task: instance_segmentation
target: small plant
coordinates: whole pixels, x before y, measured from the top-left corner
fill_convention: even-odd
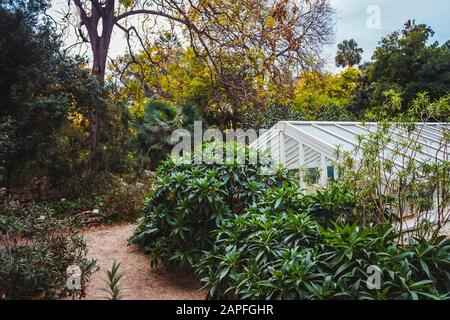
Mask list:
[[[100,290],[107,292],[109,296],[108,295],[107,299],[112,300],[120,300],[122,295],[121,279],[125,273],[121,271],[119,271],[120,265],[121,264],[114,261],[111,270],[106,270],[105,273],[107,278],[102,280],[109,286],[107,288],[103,288]]]

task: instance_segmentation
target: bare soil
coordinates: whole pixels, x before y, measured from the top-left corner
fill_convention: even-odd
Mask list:
[[[125,272],[121,282],[123,300],[151,300],[204,299],[207,293],[200,290],[201,286],[198,280],[194,279],[191,274],[169,272],[162,267],[151,269],[149,259],[134,245],[128,245],[127,241],[132,234],[135,227],[133,224],[122,224],[109,227],[99,227],[87,229],[82,232],[87,242],[89,250],[89,257],[96,259],[100,270],[95,272],[92,276],[88,285],[86,299],[105,299],[106,293],[100,289],[106,287],[106,284],[101,280],[106,278],[105,270],[110,270],[114,260],[121,263],[120,270]]]

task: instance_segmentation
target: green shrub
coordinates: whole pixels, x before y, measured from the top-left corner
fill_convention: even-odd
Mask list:
[[[293,195],[291,188],[284,186],[268,192],[266,197],[240,215],[234,215],[224,220],[215,233],[217,236],[214,248],[205,254],[197,265],[197,272],[201,275],[210,298],[257,299],[448,299],[450,283],[450,240],[436,237],[428,240],[421,238],[410,239],[409,244],[403,245],[398,244],[398,236],[388,224],[362,228],[354,224],[346,224],[342,226],[335,224],[327,228],[321,227],[307,211],[312,198]],[[369,289],[366,283],[370,275],[369,266],[376,266],[382,271],[381,288],[373,290]]]
[[[410,238],[407,244],[399,245],[397,236],[390,225],[380,225],[370,228],[361,228],[354,224],[341,227],[336,225],[331,229],[326,230],[322,229],[320,247],[327,257],[319,262],[322,270],[333,276],[333,293],[330,298],[359,299],[443,299],[449,299],[450,275],[450,240],[443,237],[434,237],[428,240],[420,237]],[[367,279],[367,269],[370,265],[379,267],[382,272],[382,281],[380,290],[369,290],[363,280]]]
[[[131,181],[127,182],[125,179],[110,175],[108,180],[107,189],[103,191],[101,195],[97,197],[97,203],[102,219],[107,222],[128,221],[133,221],[142,214],[142,205],[148,192],[148,189],[152,179],[143,179],[139,181]]]
[[[5,167],[6,163],[6,157],[12,146],[11,137],[13,130],[13,121],[8,117],[1,117],[0,120],[0,184],[3,185]]]
[[[158,168],[155,182],[145,206],[145,215],[140,221],[138,227],[130,241],[139,244],[150,256],[153,265],[157,264],[160,258],[165,265],[180,267],[192,267],[199,259],[203,250],[208,250],[212,248],[214,239],[211,233],[224,218],[241,212],[258,200],[268,189],[283,182],[296,183],[294,176],[288,172],[280,169],[275,175],[267,175],[261,174],[262,166],[255,164],[240,164],[230,161],[223,164],[212,164],[178,163],[169,159]],[[247,154],[251,151],[246,148]]]
[[[353,194],[349,191],[343,188],[340,184],[330,183],[323,189],[320,189],[315,193],[304,197],[304,207],[306,211],[314,216],[321,225],[330,226],[333,222],[343,224],[355,221],[355,204]]]
[[[133,221],[142,214],[142,204],[147,196],[149,187],[152,182],[152,177],[120,176],[107,173],[102,173],[94,176],[86,175],[65,180],[65,185],[60,188],[60,198],[45,202],[59,215],[64,216],[78,215],[83,212],[98,209],[99,213],[97,217],[99,222],[112,223],[122,221]]]
[[[202,280],[209,291],[209,298],[271,299],[278,299],[299,297],[305,299],[310,296],[304,294],[302,286],[306,282],[304,276],[313,281],[321,281],[321,278],[307,271],[316,263],[310,259],[316,255],[313,248],[319,233],[319,226],[308,213],[299,213],[294,209],[288,208],[292,203],[294,208],[303,205],[294,189],[286,185],[268,192],[266,200],[252,206],[242,215],[235,215],[223,221],[215,233],[217,236],[214,249],[210,252],[206,252],[201,261],[197,266],[198,273],[205,276]]]
[[[74,298],[84,296],[87,282],[95,267],[95,260],[88,260],[86,243],[81,236],[77,235],[76,230],[78,225],[76,221],[68,218],[60,220],[49,207],[34,205],[25,208],[14,203],[5,206],[0,214],[0,299],[57,299],[70,297]],[[67,285],[72,276],[80,278],[74,279],[73,285]]]

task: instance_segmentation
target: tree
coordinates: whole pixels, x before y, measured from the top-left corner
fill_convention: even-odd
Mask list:
[[[107,58],[113,29],[116,27],[125,32],[130,53],[133,49],[130,40],[133,36],[145,47],[146,39],[139,34],[137,26],[127,22],[128,18],[138,15],[147,17],[143,20],[154,19],[154,25],[158,26],[158,18],[166,19],[171,25],[178,25],[196,53],[202,55],[211,67],[219,73],[226,74],[221,68],[223,53],[232,52],[237,62],[244,55],[247,64],[262,66],[274,74],[280,65],[295,63],[305,65],[317,64],[318,47],[327,42],[331,31],[331,17],[332,11],[328,0],[312,0],[299,3],[291,0],[266,1],[248,0],[220,0],[197,1],[163,0],[150,1],[132,0],[69,0],[69,4],[74,4],[79,18],[77,33],[83,41],[89,43],[93,58],[92,72],[100,81],[104,81]],[[92,110],[90,127],[92,153],[96,153],[98,137],[98,127],[101,121],[101,116],[96,110]],[[147,23],[144,27],[149,35],[148,27],[153,24]]]
[[[358,47],[357,42],[353,39],[348,40],[344,40],[342,43],[338,44],[338,49],[335,60],[337,67],[352,67],[359,64],[362,59],[361,53],[363,53],[363,49]]]
[[[191,103],[197,104],[200,108],[204,108],[207,104],[205,100],[210,96],[212,89],[212,83],[210,70],[204,60],[194,53],[192,48],[183,49],[177,36],[164,31],[153,44],[148,46],[138,54],[133,54],[133,58],[126,56],[115,59],[110,65],[111,71],[119,86],[119,98],[129,105],[132,115],[141,117],[146,103],[148,99],[154,99],[165,100],[176,105]],[[130,63],[133,59],[137,63]],[[151,60],[145,50],[150,54]]]
[[[304,72],[301,77],[295,88],[295,97],[293,101],[293,108],[301,112],[304,116],[305,120],[320,120],[339,121],[350,120],[351,116],[347,110],[351,94],[358,84],[358,80],[361,74],[360,71],[354,68],[347,68],[339,74],[325,74],[314,72]]]
[[[165,100],[148,100],[145,105],[142,117],[138,117],[135,124],[136,132],[136,140],[139,148],[147,162],[153,169],[169,153],[174,144],[171,140],[173,131],[181,127],[193,131],[194,120],[201,120],[200,116],[195,111],[195,105],[189,105],[177,106]]]
[[[400,91],[402,98],[401,107],[396,112],[403,112],[407,110],[419,92],[426,92],[431,100],[439,99],[449,93],[450,83],[450,40],[440,46],[438,42],[427,44],[434,33],[430,27],[424,24],[416,25],[414,21],[408,21],[403,30],[394,32],[383,38],[373,54],[372,61],[363,70],[364,77],[357,91],[358,98],[365,97],[366,102],[359,106],[363,109],[368,108],[379,109],[387,99],[386,92],[390,90]]]
[[[87,118],[92,107],[105,108],[106,102],[106,93],[86,67],[84,60],[66,55],[60,51],[61,40],[54,32],[48,21],[40,18],[45,7],[29,6],[37,1],[12,1],[0,4],[0,29],[2,33],[0,40],[0,129],[2,137],[0,142],[2,157],[0,165],[6,168],[5,184],[7,184],[14,173],[24,167],[31,167],[30,163],[35,160],[38,153],[50,154],[54,147],[54,139],[61,127],[69,122],[69,118],[78,116],[82,119]],[[38,163],[40,173],[46,170],[44,163]]]

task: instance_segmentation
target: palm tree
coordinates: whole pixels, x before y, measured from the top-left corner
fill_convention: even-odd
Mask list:
[[[142,118],[138,118],[135,125],[137,135],[136,140],[140,148],[148,158],[150,167],[154,168],[165,156],[169,154],[174,144],[179,143],[172,141],[172,134],[175,129],[183,128],[192,131],[195,120],[201,120],[201,114],[196,104],[186,104],[179,106],[163,100],[148,100],[145,106]]]
[[[363,48],[358,48],[358,43],[353,39],[348,40],[344,40],[342,43],[338,44],[338,49],[337,54],[335,60],[337,67],[352,67],[360,63],[362,59],[361,53],[363,52]]]

